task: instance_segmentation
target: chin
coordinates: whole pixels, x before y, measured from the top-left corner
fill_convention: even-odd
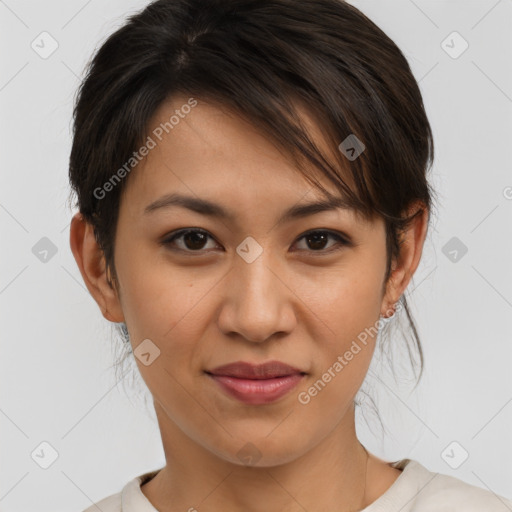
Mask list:
[[[300,444],[293,442],[289,434],[284,429],[281,436],[268,437],[262,436],[260,429],[260,434],[252,437],[246,433],[241,437],[234,437],[229,439],[230,446],[225,448],[229,451],[220,449],[217,447],[213,450],[217,456],[228,462],[243,467],[273,467],[283,465],[294,461],[308,451],[311,447],[305,444]]]

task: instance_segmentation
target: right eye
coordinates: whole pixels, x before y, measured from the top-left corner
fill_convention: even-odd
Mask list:
[[[184,252],[195,253],[203,251],[206,242],[208,238],[214,239],[209,233],[201,229],[185,228],[172,233],[161,242],[163,245],[168,246],[172,250],[176,250]],[[172,246],[177,246],[177,248]]]

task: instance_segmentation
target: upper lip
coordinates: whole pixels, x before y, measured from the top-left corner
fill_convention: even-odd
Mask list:
[[[297,374],[304,374],[306,373],[294,367],[279,361],[270,361],[260,364],[252,364],[247,362],[239,361],[217,367],[212,370],[208,370],[205,372],[213,375],[235,377],[235,378],[258,379],[267,379]]]

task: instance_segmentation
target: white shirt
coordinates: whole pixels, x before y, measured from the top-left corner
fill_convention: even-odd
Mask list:
[[[390,464],[394,467],[403,471],[385,493],[360,512],[512,512],[512,501],[485,489],[471,485],[457,478],[439,473],[431,472],[418,462],[410,459],[404,459]],[[151,512],[159,512],[151,503],[142,492],[140,487],[158,473],[159,469],[143,474],[129,481],[120,492],[107,497],[82,512]]]

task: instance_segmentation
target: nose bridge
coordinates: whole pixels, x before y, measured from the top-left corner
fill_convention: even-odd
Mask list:
[[[226,303],[221,314],[221,328],[227,332],[237,332],[242,336],[250,341],[259,342],[263,341],[277,332],[285,331],[291,328],[290,321],[293,315],[289,301],[289,290],[281,281],[275,259],[268,250],[262,250],[256,258],[251,260],[238,255],[234,260],[226,297]]]
[[[244,298],[260,301],[261,299],[265,299],[264,303],[268,304],[277,297],[275,297],[276,289],[276,270],[272,271],[272,263],[269,251],[263,251],[254,261],[250,262],[243,260],[236,263],[236,267],[234,271],[241,285],[241,289]]]

